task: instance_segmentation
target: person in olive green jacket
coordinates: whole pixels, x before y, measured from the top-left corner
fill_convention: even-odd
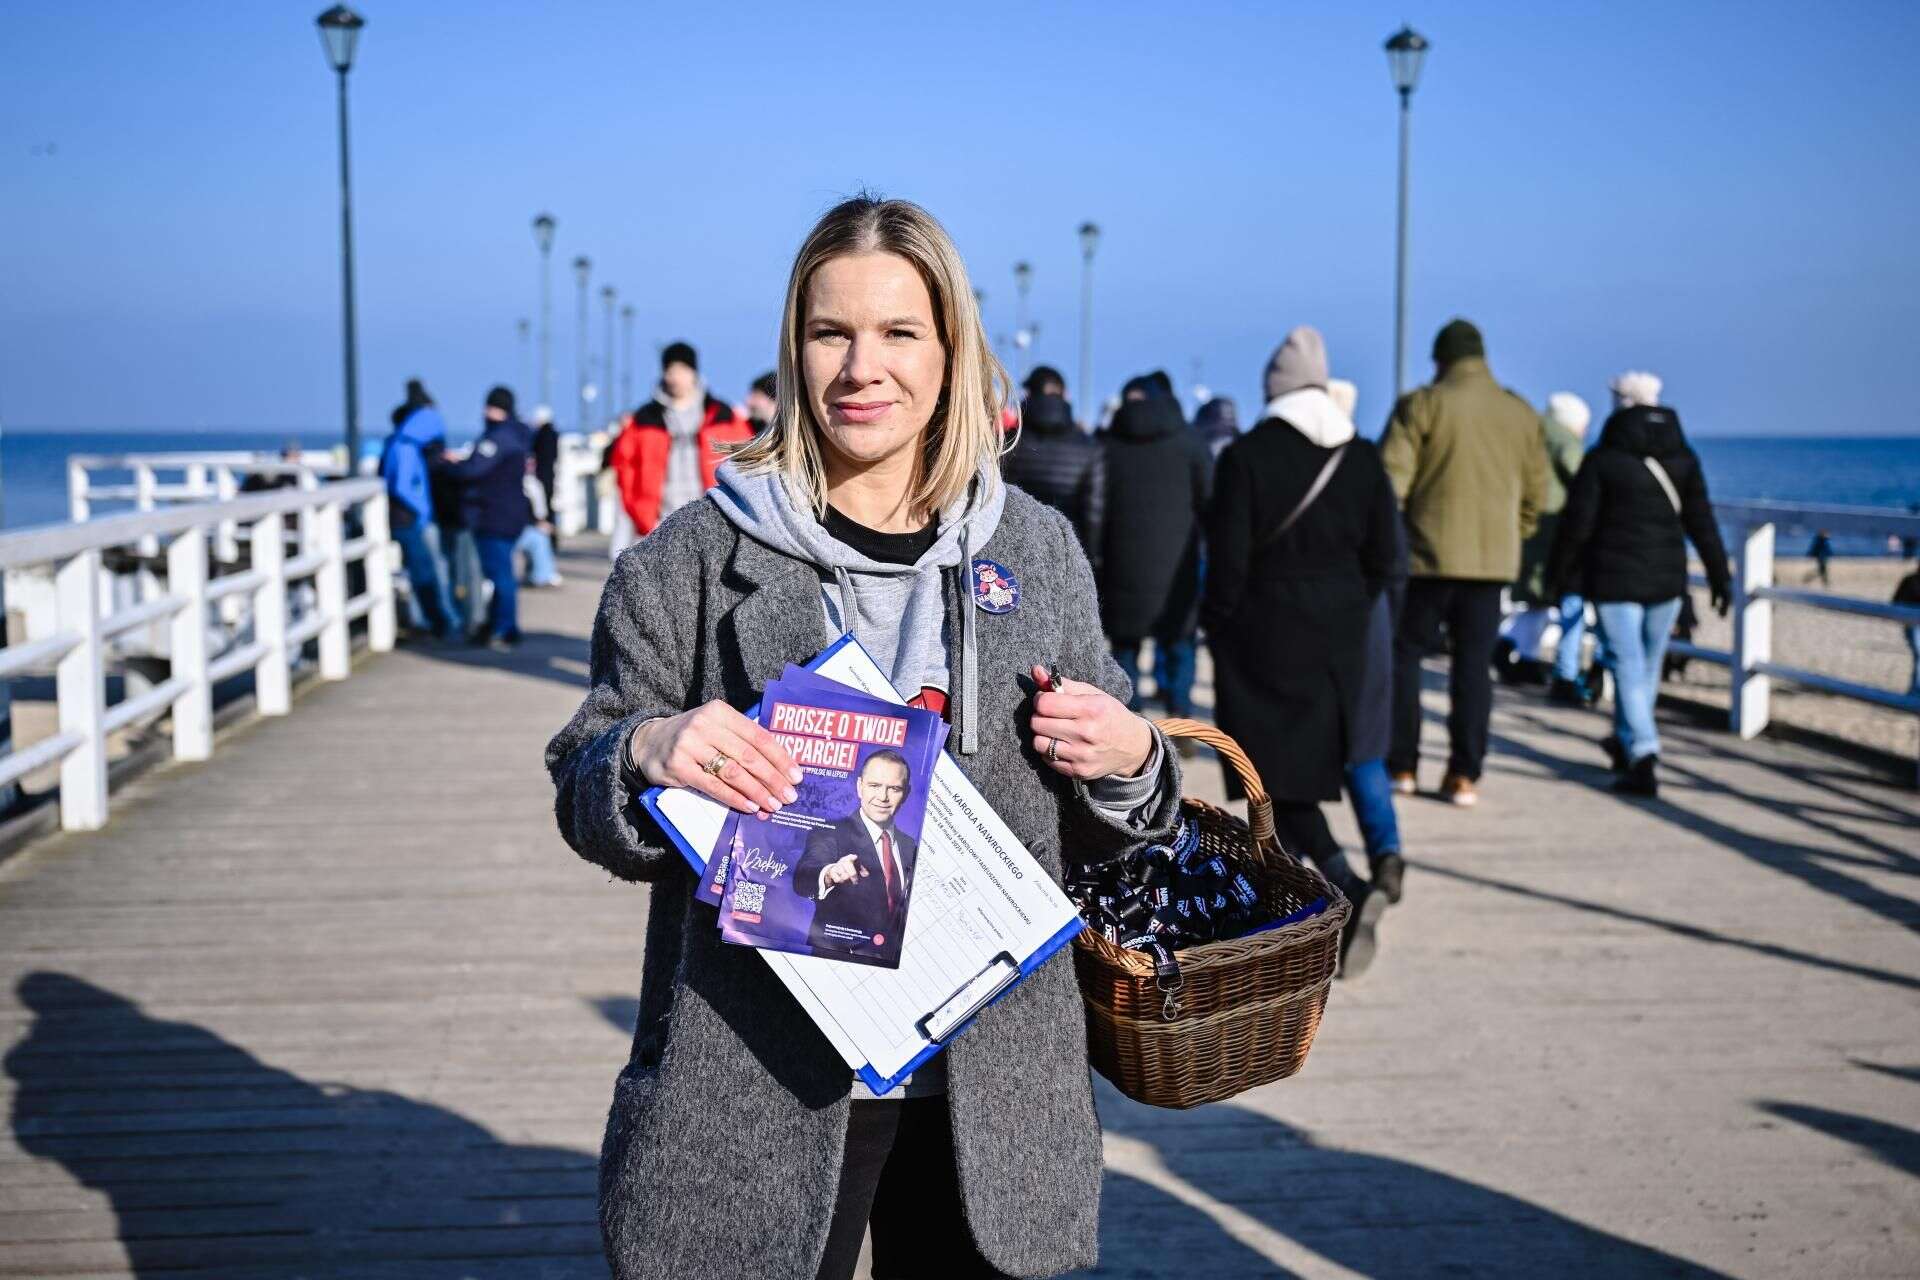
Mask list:
[[[1443,627],[1452,639],[1449,730],[1451,753],[1440,796],[1458,805],[1472,805],[1487,749],[1492,692],[1491,659],[1500,619],[1502,588],[1517,579],[1522,542],[1535,531],[1547,497],[1548,461],[1537,414],[1525,400],[1497,384],[1488,367],[1481,333],[1467,320],[1455,319],[1441,329],[1434,342],[1435,381],[1400,397],[1381,442],[1381,458],[1404,512],[1408,538],[1410,580],[1395,643],[1394,734],[1388,765],[1402,794],[1416,790],[1420,725],[1420,664],[1425,654],[1438,650]]]

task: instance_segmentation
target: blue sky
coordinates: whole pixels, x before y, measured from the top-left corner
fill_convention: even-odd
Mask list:
[[[1564,387],[1599,403],[1607,375],[1629,365],[1657,370],[1693,431],[1717,434],[1914,433],[1908,354],[1920,331],[1920,259],[1912,235],[1920,188],[1920,119],[1908,88],[1920,21],[1916,4],[1504,4],[694,5],[363,2],[367,23],[352,80],[364,424],[379,432],[406,376],[422,375],[455,420],[475,417],[488,384],[520,379],[515,320],[537,314],[537,258],[527,223],[543,207],[560,219],[556,261],[584,252],[638,310],[636,346],[647,374],[656,343],[692,339],[717,389],[734,398],[770,360],[789,255],[819,211],[862,186],[921,201],[956,235],[998,333],[1013,329],[1012,262],[1032,261],[1040,358],[1076,372],[1080,221],[1104,226],[1096,268],[1096,383],[1105,391],[1156,365],[1251,404],[1266,355],[1295,322],[1324,329],[1336,372],[1360,383],[1362,425],[1375,430],[1390,404],[1395,105],[1380,41],[1407,20],[1434,42],[1415,102],[1411,352],[1454,313],[1482,324],[1497,375],[1535,402]],[[323,5],[16,0],[7,6],[8,74],[0,88],[0,419],[9,425],[320,427],[341,421],[334,91],[311,20]],[[555,384],[570,388],[575,351],[572,282],[556,271]]]

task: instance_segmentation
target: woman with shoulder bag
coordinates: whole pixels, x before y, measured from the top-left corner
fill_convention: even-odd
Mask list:
[[[1057,957],[1011,990],[892,1097],[874,1100],[758,955],[721,941],[714,911],[693,899],[693,875],[632,797],[649,784],[692,787],[745,813],[790,803],[798,775],[773,738],[738,712],[765,682],[850,630],[915,703],[945,712],[954,729],[947,749],[1050,875],[1060,879],[1065,857],[1101,857],[1137,840],[1170,835],[1180,795],[1176,755],[1157,731],[1125,708],[1129,687],[1105,650],[1091,571],[1066,519],[1000,483],[1000,420],[1009,384],[984,335],[963,265],[946,232],[917,205],[859,197],[830,210],[802,244],[788,283],[781,328],[775,421],[722,467],[717,489],[673,514],[616,562],[593,630],[590,688],[579,711],[547,748],[562,835],[588,860],[653,887],[638,1020],[630,1061],[617,1082],[601,1162],[601,1219],[607,1256],[617,1280],[688,1276],[851,1277],[870,1220],[874,1277],[1051,1275],[1095,1260],[1102,1151],[1088,1072],[1082,1007],[1071,963]]]
[[[1215,659],[1218,724],[1246,750],[1272,799],[1279,836],[1291,853],[1314,862],[1354,904],[1342,946],[1342,976],[1357,977],[1372,960],[1377,923],[1389,900],[1349,866],[1318,805],[1339,800],[1353,746],[1365,730],[1355,719],[1365,672],[1368,620],[1393,567],[1397,506],[1375,447],[1356,437],[1352,421],[1329,396],[1325,343],[1317,330],[1303,325],[1290,332],[1265,372],[1269,403],[1261,423],[1226,447],[1218,460],[1207,530],[1209,560],[1203,613]]]
[[[1731,575],[1699,460],[1686,441],[1675,410],[1659,405],[1662,381],[1651,373],[1627,372],[1611,382],[1615,408],[1602,429],[1597,447],[1586,455],[1571,486],[1549,563],[1547,580],[1556,594],[1577,593],[1595,603],[1607,664],[1614,676],[1614,728],[1602,744],[1618,774],[1614,789],[1631,795],[1656,796],[1659,744],[1654,715],[1665,652],[1688,585],[1686,542],[1690,538],[1708,575],[1712,604],[1724,616],[1731,598]]]

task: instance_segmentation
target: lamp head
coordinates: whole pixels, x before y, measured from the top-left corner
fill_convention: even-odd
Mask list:
[[[1410,96],[1418,82],[1424,59],[1429,48],[1429,41],[1409,26],[1404,26],[1386,41],[1384,46],[1389,60],[1390,72],[1395,88],[1404,97]]]
[[[534,218],[532,224],[537,246],[542,254],[549,252],[552,246],[556,225],[556,221],[552,215],[544,212]]]
[[[344,75],[351,67],[360,30],[365,24],[364,19],[345,5],[336,5],[323,13],[316,19],[326,56],[335,71]]]
[[[1079,227],[1078,234],[1084,257],[1092,259],[1101,234],[1100,228],[1094,222],[1086,221]]]
[[[583,254],[574,259],[572,265],[579,285],[582,289],[586,288],[589,278],[591,267],[590,259]]]

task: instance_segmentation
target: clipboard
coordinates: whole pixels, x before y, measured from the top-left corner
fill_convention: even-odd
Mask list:
[[[903,963],[903,973],[762,949],[759,953],[863,1083],[876,1095],[887,1094],[965,1031],[977,1017],[1055,955],[1086,925],[1058,885],[1044,873],[1025,877],[1019,890],[1032,917],[1017,909],[1000,920],[1002,939],[1017,937],[1018,945],[1000,945],[976,972],[929,990],[922,966]],[[707,870],[707,858],[730,811],[701,795],[652,787],[636,798],[700,877]],[[968,908],[967,934],[990,933],[998,903],[985,893],[941,904],[942,884],[959,883],[968,895],[979,892],[966,883],[971,872],[954,853],[946,877],[929,849],[955,845],[982,867],[987,865],[963,839],[936,840],[931,807],[927,830],[922,832],[921,871],[935,884],[927,896],[927,909],[944,913],[921,927],[943,930],[946,915]],[[802,666],[816,672],[836,656],[851,678],[826,677],[894,703],[903,703],[872,657],[847,633]],[[955,793],[955,807],[977,825],[983,812],[997,828],[999,843],[1011,842],[1034,870],[1032,859],[951,757],[942,756],[934,772]],[[883,1071],[861,1044],[874,1042],[877,1034],[894,1034],[883,1050],[889,1070]],[[883,1021],[860,996],[867,987],[884,991],[889,1012]],[[905,948],[913,955],[917,934],[910,916]],[[758,703],[745,713],[757,718]]]

